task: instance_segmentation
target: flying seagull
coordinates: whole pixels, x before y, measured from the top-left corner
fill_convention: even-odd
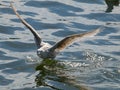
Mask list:
[[[12,8],[14,12],[24,25],[31,31],[34,36],[35,42],[36,42],[37,50],[37,54],[40,58],[47,59],[54,59],[58,53],[59,53],[75,41],[77,40],[75,39],[80,39],[80,40],[86,37],[94,36],[95,35],[100,32],[101,28],[95,29],[97,30],[92,30],[92,31],[79,34],[76,34],[70,35],[66,37],[60,41],[58,42],[54,45],[53,46],[48,43],[42,41],[41,37],[40,36],[33,27],[24,20],[19,14],[16,9],[12,4],[12,2],[10,6],[12,7]]]

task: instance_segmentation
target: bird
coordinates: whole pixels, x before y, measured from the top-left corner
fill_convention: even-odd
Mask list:
[[[107,12],[112,12],[112,11],[114,8],[114,6],[119,6],[119,0],[104,0],[107,5],[106,13]]]
[[[45,59],[53,59],[62,51],[67,47],[76,41],[77,39],[80,40],[84,38],[93,36],[97,34],[101,31],[101,28],[96,28],[98,29],[87,32],[78,34],[69,35],[56,43],[53,45],[50,44],[41,40],[43,39],[41,37],[35,29],[28,23],[23,19],[17,11],[15,7],[14,7],[12,3],[10,3],[10,7],[11,6],[13,10],[16,15],[25,26],[30,30],[34,37],[37,48],[37,54],[40,58]]]

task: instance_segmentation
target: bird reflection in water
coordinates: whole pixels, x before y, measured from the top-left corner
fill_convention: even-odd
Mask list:
[[[119,0],[105,0],[105,2],[107,5],[106,13],[107,12],[112,12],[112,11],[114,7],[115,6],[119,6]]]
[[[46,60],[43,60],[40,64],[36,66],[36,70],[39,71],[39,74],[37,75],[35,80],[36,84],[37,87],[42,86],[47,86],[53,88],[51,89],[60,90],[66,88],[66,89],[81,90],[89,90],[84,86],[82,86],[76,82],[74,77],[70,77],[67,73],[66,75],[67,67],[66,69],[65,65],[61,64],[60,61],[56,60],[44,59]]]
[[[40,71],[38,75],[37,75],[35,80],[37,85],[38,86],[42,86],[40,85],[47,86],[46,82],[45,84],[45,79],[49,78],[50,80],[50,76],[55,76],[56,74],[57,69],[61,67],[62,69],[62,66],[57,66],[57,61],[56,60],[52,60],[47,59],[43,60],[40,64],[36,66],[36,70],[39,71]],[[51,78],[52,80],[52,77]]]

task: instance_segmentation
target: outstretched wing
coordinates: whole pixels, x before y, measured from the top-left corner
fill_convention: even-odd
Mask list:
[[[57,50],[58,52],[62,50],[71,44],[77,39],[81,39],[80,40],[86,37],[90,37],[95,35],[100,32],[101,28],[98,28],[98,29],[88,32],[80,34],[76,34],[68,36],[63,39],[54,45],[50,50],[53,51]]]
[[[12,8],[14,12],[25,26],[31,31],[35,38],[36,44],[39,49],[41,42],[41,38],[34,28],[23,19],[19,14],[15,8],[12,4],[12,2],[10,5]]]

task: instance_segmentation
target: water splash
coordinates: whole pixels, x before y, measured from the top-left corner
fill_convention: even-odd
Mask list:
[[[89,61],[90,66],[94,67],[94,68],[98,67],[102,67],[104,63],[105,59],[105,57],[101,55],[96,54],[93,50],[88,49],[86,50],[85,50],[83,54],[86,60]]]
[[[40,60],[40,58],[35,57],[31,55],[27,56],[26,57],[25,62],[28,64],[37,64],[41,62],[43,60]]]
[[[93,71],[97,69],[97,70],[104,67],[104,64],[105,60],[109,60],[107,59],[106,58],[106,57],[95,53],[93,50],[88,49],[83,52],[83,56],[82,57],[84,58],[80,59],[75,59],[77,60],[73,59],[75,60],[63,61],[59,62],[59,63],[64,65],[67,70],[66,71],[70,72],[74,73],[72,72],[77,72],[81,73],[82,72],[83,73],[90,72],[92,69]]]

